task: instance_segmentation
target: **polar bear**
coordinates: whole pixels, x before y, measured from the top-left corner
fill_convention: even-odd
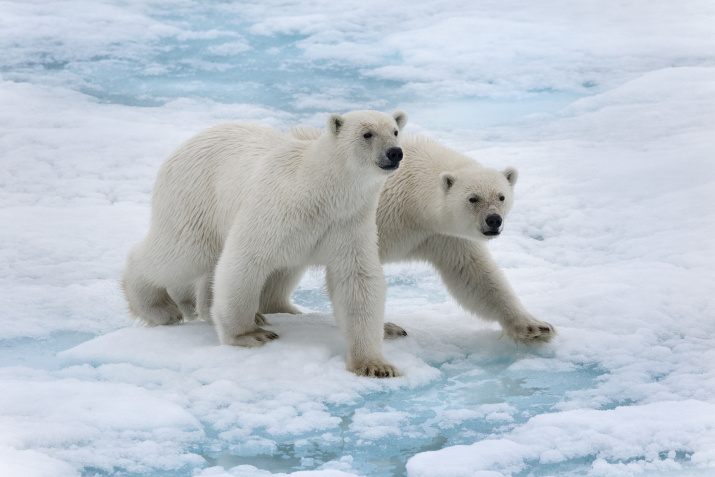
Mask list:
[[[487,249],[486,242],[502,233],[506,216],[512,206],[518,173],[512,166],[500,171],[482,166],[473,159],[421,135],[407,134],[402,140],[405,161],[398,171],[389,177],[380,196],[377,216],[380,260],[384,263],[407,261],[422,261],[430,263],[438,272],[449,291],[463,308],[485,319],[499,322],[505,333],[516,342],[529,343],[550,342],[557,332],[551,324],[537,319],[525,309]],[[315,128],[306,127],[292,130],[294,136],[309,140],[319,138],[323,132]],[[386,323],[384,329],[386,339],[407,335],[403,329],[391,323]]]
[[[257,326],[265,322],[260,312],[298,312],[288,298],[308,266],[325,264],[327,286],[339,327],[347,342],[347,368],[360,376],[389,377],[400,375],[396,368],[387,362],[382,353],[385,283],[378,254],[376,212],[379,195],[387,177],[397,169],[403,156],[400,146],[401,132],[408,118],[402,110],[389,115],[374,111],[357,111],[328,117],[326,133],[314,140],[306,140],[256,124],[227,123],[202,131],[175,150],[160,168],[153,191],[151,225],[147,237],[130,251],[123,277],[123,287],[131,313],[149,325],[169,324],[196,316],[215,323],[222,344],[253,347],[277,338],[276,334]]]

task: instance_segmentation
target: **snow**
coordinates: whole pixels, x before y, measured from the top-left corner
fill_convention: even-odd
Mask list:
[[[559,2],[311,2],[202,3],[189,0],[95,1],[0,2],[0,334],[0,476],[153,475],[192,476],[306,476],[709,475],[715,472],[715,219],[715,38],[712,2],[621,2],[614,4]],[[385,354],[406,376],[388,381],[359,378],[345,371],[345,346],[332,317],[320,269],[309,271],[293,297],[304,316],[268,316],[280,339],[256,350],[218,346],[215,330],[205,322],[147,329],[130,323],[118,282],[128,249],[147,232],[151,188],[159,164],[178,144],[202,128],[228,120],[253,121],[282,129],[296,123],[322,126],[326,113],[358,108],[405,109],[410,116],[409,131],[426,134],[492,167],[516,166],[520,171],[515,207],[491,250],[530,312],[556,326],[560,335],[550,345],[534,348],[511,343],[492,325],[470,316],[453,301],[430,268],[421,264],[388,265],[386,319],[406,328],[409,337],[385,342]]]

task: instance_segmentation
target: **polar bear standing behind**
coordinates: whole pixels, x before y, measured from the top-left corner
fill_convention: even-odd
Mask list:
[[[514,189],[518,176],[517,170],[511,166],[501,171],[483,166],[474,160],[423,136],[407,135],[402,142],[406,166],[389,178],[384,187],[378,207],[378,221],[380,256],[383,262],[424,261],[435,267],[449,291],[463,308],[486,319],[498,321],[506,334],[516,342],[533,343],[549,342],[556,333],[552,325],[537,319],[526,310],[510,286],[504,274],[489,253],[486,242],[501,234],[514,200]]]
[[[332,114],[327,120],[327,131],[315,140],[302,140],[285,133],[254,124],[228,123],[205,130],[181,145],[162,165],[153,190],[151,227],[148,236],[130,251],[122,283],[131,312],[149,325],[166,325],[196,316],[216,324],[222,345],[258,346],[278,337],[275,333],[260,328],[260,312],[297,312],[288,299],[307,266],[326,265],[326,279],[336,318],[348,345],[347,365],[350,370],[361,375],[384,377],[399,375],[382,355],[385,282],[378,256],[376,210],[380,191],[389,174],[397,168],[402,157],[398,139],[408,117],[402,110],[389,115],[373,111],[356,111],[344,115]]]
[[[408,134],[401,140],[406,162],[387,180],[380,198],[377,216],[381,262],[424,261],[435,267],[451,294],[463,308],[488,320],[498,321],[507,335],[516,342],[531,343],[549,342],[556,333],[552,325],[537,319],[525,309],[487,249],[486,242],[502,233],[506,217],[512,206],[518,171],[510,166],[502,171],[483,166],[471,158],[423,136]],[[293,130],[293,136],[308,140],[320,138],[323,132],[314,128],[307,127]],[[385,326],[385,336],[391,338],[407,335],[403,329],[388,322]]]

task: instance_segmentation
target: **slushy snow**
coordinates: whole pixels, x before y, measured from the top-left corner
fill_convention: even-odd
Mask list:
[[[203,3],[189,0],[101,1],[0,2],[0,390],[0,476],[152,475],[237,477],[424,476],[670,475],[705,476],[715,473],[715,111],[715,8],[711,2],[469,2],[450,5],[416,1]],[[556,326],[560,335],[549,345],[533,348],[508,342],[497,327],[461,311],[430,268],[421,264],[388,265],[386,319],[407,329],[409,337],[385,342],[385,354],[406,376],[387,380],[360,378],[345,370],[345,346],[333,319],[321,269],[310,270],[292,298],[305,314],[268,316],[280,339],[256,350],[219,346],[215,330],[201,321],[152,329],[131,324],[118,283],[128,250],[147,232],[151,189],[159,165],[176,146],[201,129],[228,120],[252,121],[281,129],[297,123],[322,127],[327,113],[366,108],[408,111],[408,131],[423,133],[494,168],[518,167],[515,204],[502,235],[489,246],[529,311]]]

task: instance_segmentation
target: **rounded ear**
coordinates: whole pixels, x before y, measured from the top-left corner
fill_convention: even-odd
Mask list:
[[[512,187],[516,184],[518,177],[518,172],[516,168],[512,167],[508,167],[502,171],[507,180]]]
[[[408,118],[407,113],[401,110],[397,110],[399,111],[395,111],[392,115],[396,122],[398,126],[399,130],[402,130],[406,124]]]
[[[454,175],[452,173],[448,172],[444,172],[440,174],[440,183],[443,190],[443,191],[447,192],[453,185],[456,179]]]
[[[337,113],[333,113],[328,116],[327,123],[327,129],[335,135],[339,133],[340,128],[344,125],[344,118]]]

